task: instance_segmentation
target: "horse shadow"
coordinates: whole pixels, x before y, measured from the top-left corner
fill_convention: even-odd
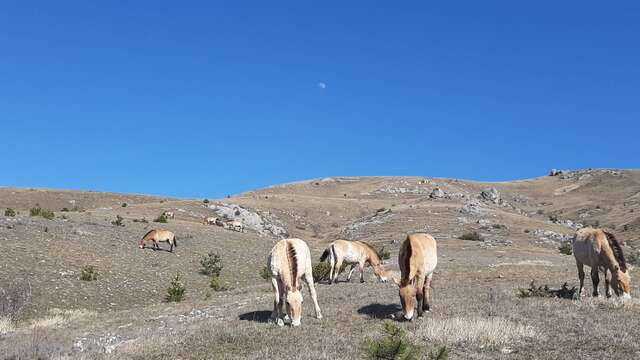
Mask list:
[[[266,323],[268,322],[272,312],[271,311],[263,310],[258,310],[260,311],[255,311],[249,312],[242,314],[239,315],[239,320],[250,321],[261,323]]]
[[[380,319],[389,318],[391,314],[395,314],[403,310],[399,304],[383,304],[375,303],[364,306],[357,310],[358,314],[365,315],[372,319]]]

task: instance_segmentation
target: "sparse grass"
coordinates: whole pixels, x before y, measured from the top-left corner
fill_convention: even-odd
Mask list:
[[[558,249],[561,254],[568,255],[572,255],[572,246],[570,242],[563,242],[558,248]]]
[[[161,223],[167,223],[168,221],[167,217],[163,214],[162,214],[155,219],[154,218],[154,222]]]
[[[384,322],[384,334],[381,338],[375,339],[369,339],[367,342],[367,356],[369,359],[382,360],[403,360],[420,359],[422,352],[422,348],[414,343],[407,335],[405,330],[389,322]]]
[[[330,271],[331,267],[329,263],[325,262],[321,262],[313,265],[312,271],[313,273],[314,282],[318,282],[322,281],[329,280]]]
[[[30,215],[33,217],[39,216],[49,220],[52,220],[55,216],[54,212],[52,210],[48,209],[44,209],[38,206],[37,206],[30,209]]]
[[[112,225],[121,226],[125,226],[124,222],[122,221],[124,220],[122,216],[118,215],[116,216],[116,220],[112,221],[111,222]]]
[[[270,280],[272,276],[271,272],[266,265],[261,269],[260,273],[260,277],[265,280]]]
[[[16,211],[11,208],[6,208],[5,213],[4,211],[4,216],[9,217],[15,217],[16,215]]]
[[[492,224],[492,228],[497,229],[506,229],[507,227],[505,225],[501,224]]]
[[[186,289],[181,279],[181,276],[179,272],[177,272],[175,277],[172,280],[168,289],[167,290],[167,294],[165,298],[165,302],[180,302],[184,299],[184,295],[186,291]]]
[[[222,270],[224,266],[223,265],[221,256],[215,252],[210,252],[206,255],[201,257],[200,262],[202,268],[200,272],[203,274],[214,277],[219,277]]]
[[[98,273],[96,268],[92,265],[86,265],[88,266],[84,266],[81,270],[81,273],[79,279],[83,281],[96,281],[98,277]]]
[[[462,240],[479,241],[484,241],[483,237],[477,232],[475,231],[471,232],[468,232],[461,235],[458,238]]]
[[[417,330],[415,336],[419,339],[429,342],[433,342],[448,345],[456,345],[460,344],[477,347],[484,346],[494,347],[501,345],[511,344],[519,340],[526,338],[539,338],[540,334],[533,328],[510,320],[499,317],[492,317],[488,318],[478,317],[441,317],[437,318],[432,318],[422,324]]]
[[[144,218],[138,219],[133,219],[133,222],[136,223],[148,223],[148,219],[147,221],[146,218],[142,217]]]
[[[21,317],[27,312],[29,311],[32,305],[32,292],[30,283],[18,283],[4,287],[0,287],[0,318],[6,318],[13,322],[17,321]]]
[[[428,356],[429,360],[446,360],[448,359],[449,351],[447,347],[445,346],[441,346],[436,349],[430,352]]]
[[[550,289],[548,285],[540,286],[536,286],[535,281],[531,281],[528,289],[519,288],[518,297],[522,298],[539,297],[554,297],[566,299],[574,299],[577,294],[577,290],[575,287],[569,288],[566,282],[562,285],[560,289]]]

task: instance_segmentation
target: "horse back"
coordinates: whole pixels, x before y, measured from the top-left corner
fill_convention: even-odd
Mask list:
[[[585,228],[577,231],[572,240],[573,253],[576,260],[581,263],[590,267],[604,266],[616,260],[608,258],[613,256],[613,252],[609,245],[609,244],[606,234],[601,229]]]
[[[418,233],[407,236],[401,247],[399,255],[399,263],[403,280],[409,281],[418,275],[427,276],[433,272],[437,264],[437,252],[436,241],[431,235],[423,233]]]

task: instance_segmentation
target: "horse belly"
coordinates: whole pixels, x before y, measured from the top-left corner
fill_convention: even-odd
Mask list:
[[[359,258],[357,255],[353,254],[345,254],[345,255],[343,258],[343,262],[348,263],[357,263],[359,262]]]

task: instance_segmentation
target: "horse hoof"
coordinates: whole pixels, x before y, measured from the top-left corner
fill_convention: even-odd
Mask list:
[[[276,323],[279,327],[283,327],[285,324],[283,320],[282,319],[278,319],[277,318]]]
[[[322,319],[323,318],[322,314],[318,313],[320,314],[317,314],[316,318],[318,319]]]

